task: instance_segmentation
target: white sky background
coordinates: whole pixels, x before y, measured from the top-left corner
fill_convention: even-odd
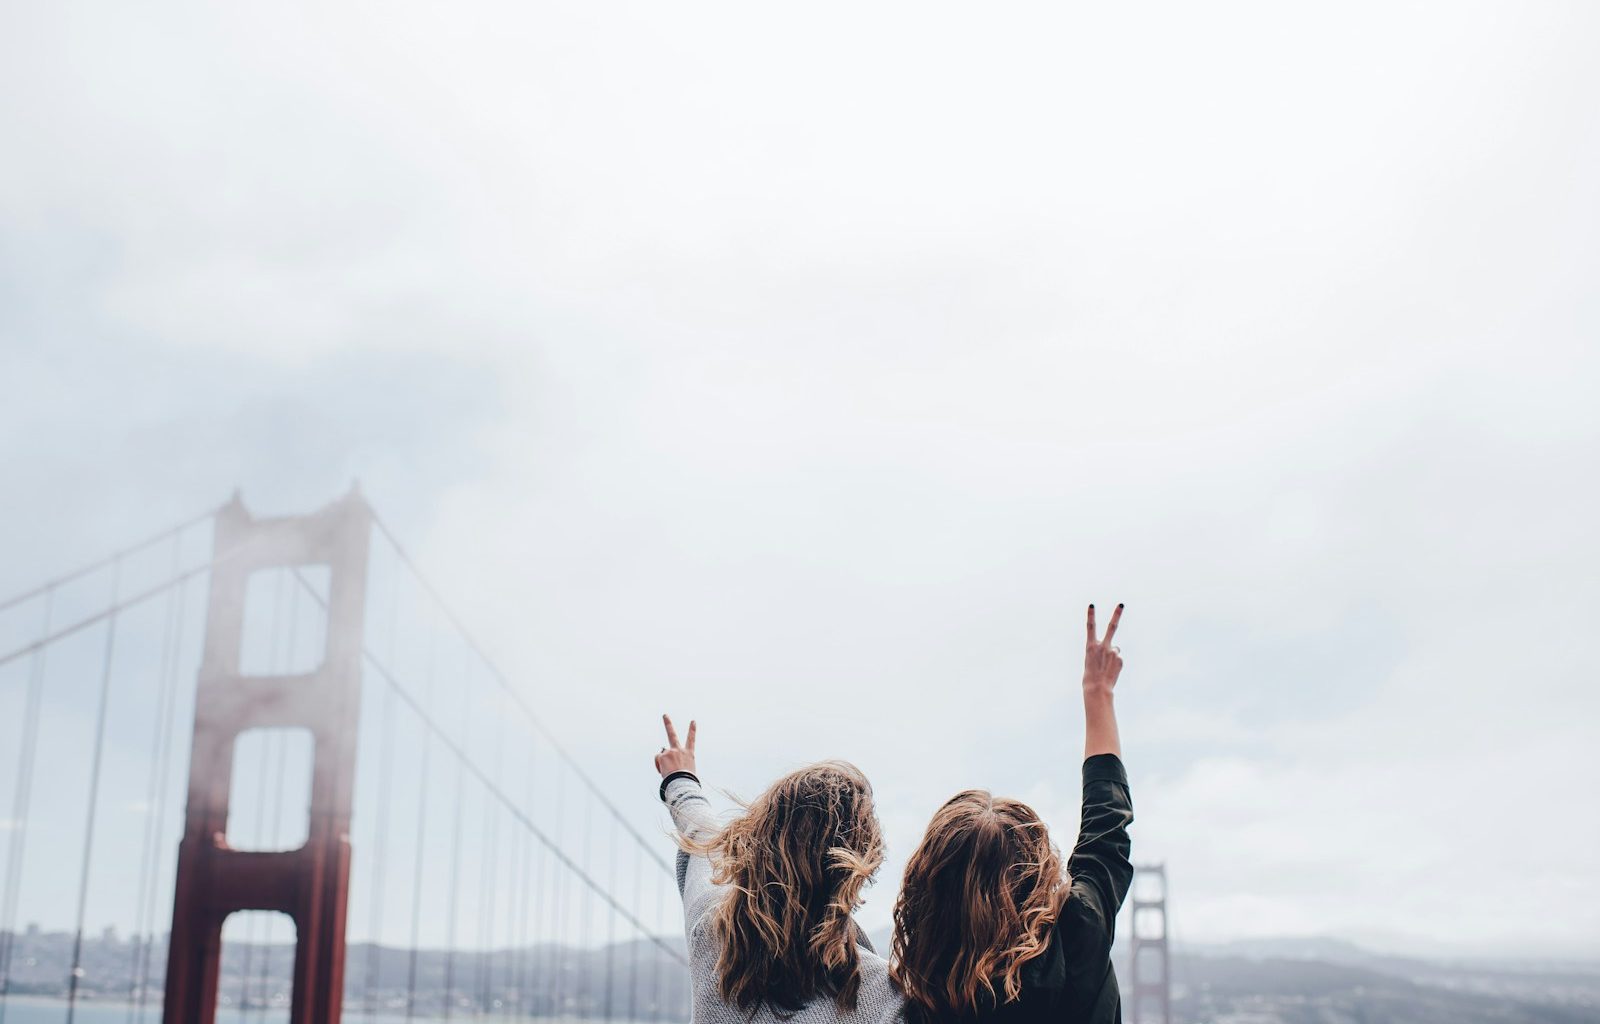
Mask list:
[[[1316,933],[1465,951],[1600,954],[1596,653],[1600,274],[1600,12],[1581,4],[1032,6],[603,4],[31,4],[0,15],[0,425],[6,594],[225,497],[237,483],[262,511],[310,510],[359,478],[480,634],[642,823],[660,824],[649,765],[661,710],[700,718],[704,775],[748,795],[781,770],[824,755],[853,758],[875,779],[894,854],[863,918],[881,928],[904,860],[932,809],[955,789],[977,784],[1035,799],[1069,843],[1076,819],[1081,605],[1128,601],[1120,707],[1137,808],[1136,855],[1169,862],[1180,939]]]

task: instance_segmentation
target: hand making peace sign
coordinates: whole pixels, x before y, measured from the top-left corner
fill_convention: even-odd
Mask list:
[[[655,766],[659,774],[664,777],[676,771],[695,772],[695,748],[697,727],[695,721],[691,720],[688,731],[686,744],[680,746],[679,739],[670,717],[664,714],[662,717],[669,746],[661,748],[661,750],[655,757]]]
[[[1089,605],[1087,616],[1087,640],[1083,681],[1085,693],[1098,692],[1110,693],[1115,686],[1123,664],[1120,654],[1120,649],[1112,644],[1124,606],[1118,603],[1102,640],[1096,637],[1095,605]]]

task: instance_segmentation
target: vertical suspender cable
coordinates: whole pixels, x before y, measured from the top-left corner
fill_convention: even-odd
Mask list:
[[[429,768],[432,734],[425,726],[422,730],[422,746],[420,761],[416,845],[412,891],[410,942],[407,973],[406,1019],[410,1021],[415,1016],[416,988],[420,935],[422,886],[428,812]],[[436,630],[430,626],[425,664],[425,685],[424,707],[431,712],[433,691]]]
[[[374,1013],[374,985],[381,982],[380,938],[382,930],[386,875],[385,864],[390,798],[390,780],[392,759],[394,722],[393,708],[395,701],[389,687],[384,686],[379,761],[379,804],[375,828],[372,898],[369,921],[369,945],[363,1001],[366,1013],[370,1015]],[[396,571],[390,597],[388,632],[389,662],[394,664],[402,575]]]
[[[652,970],[650,1020],[659,1020],[661,1009],[665,1003],[662,985],[662,961],[659,955],[652,951]],[[666,917],[666,885],[658,876],[656,887],[656,926],[660,927]]]
[[[536,1003],[532,997],[538,979],[534,973],[539,967],[538,945],[540,932],[533,921],[534,887],[539,885],[539,878],[544,877],[538,843],[530,842],[523,856],[522,917],[523,926],[522,937],[524,959],[522,988],[528,993],[520,1009],[520,1016],[530,1016]],[[539,749],[528,743],[528,813],[533,814],[533,809],[539,799]],[[539,906],[539,912],[544,912],[544,907]]]
[[[630,960],[628,980],[628,1021],[632,1024],[638,1022],[638,986],[639,958],[646,936],[642,936],[630,944]],[[643,893],[643,858],[636,852],[634,858],[634,889],[632,905],[637,909],[642,901]]]
[[[590,941],[591,937],[592,911],[593,907],[586,892],[580,914],[579,925],[579,962],[584,968],[581,979],[585,986],[583,993],[586,1003],[592,1003],[593,993],[587,990],[592,980]],[[583,808],[583,829],[581,863],[587,871],[592,863],[592,802],[585,801]]]
[[[178,682],[182,675],[182,659],[187,610],[187,579],[178,582],[178,610],[173,645],[174,656],[169,663],[169,703],[164,715],[165,737],[161,745],[161,763],[156,802],[152,814],[157,823],[153,848],[156,854],[153,868],[156,878],[162,877],[164,825],[168,803],[174,737],[178,730],[174,721],[178,706]],[[150,940],[145,943],[138,968],[137,1017],[142,1023],[148,995],[157,905],[161,886],[158,881],[148,889],[145,916],[151,930]]]
[[[505,878],[508,897],[505,901],[504,952],[500,986],[502,995],[500,1001],[501,1017],[509,1017],[516,995],[516,979],[519,973],[517,936],[518,926],[518,909],[521,899],[521,874],[520,869],[524,836],[514,819],[507,824],[510,831],[506,862]]]
[[[382,909],[385,902],[384,888],[390,784],[394,723],[394,699],[388,687],[381,687],[384,695],[381,722],[378,807],[375,831],[368,952],[363,1000],[366,1014],[374,1013],[374,988],[380,966],[379,943],[383,918]]]
[[[454,969],[457,915],[459,895],[460,852],[466,769],[465,758],[457,758],[457,784],[453,810],[451,876],[449,895],[449,918],[445,974],[445,995],[444,1020],[450,1020],[452,1013],[452,1004],[454,997]],[[470,720],[471,704],[469,700],[464,703],[463,750],[467,747],[470,736]]]
[[[550,886],[554,911],[550,953],[550,994],[553,1005],[552,1015],[561,1016],[565,1008],[567,952],[565,931],[567,895],[566,887],[562,885],[556,865],[551,864]],[[565,822],[564,766],[559,760],[557,764],[555,825],[552,838],[555,843],[560,844],[562,828]]]
[[[506,875],[508,894],[506,902],[508,909],[505,919],[505,966],[502,983],[506,996],[500,1001],[501,1017],[508,1017],[514,1010],[514,1006],[520,999],[519,984],[521,975],[518,936],[520,916],[518,912],[522,901],[522,875],[520,870],[523,846],[521,829],[512,828],[510,836]]]
[[[3,897],[0,901],[0,1024],[6,1019],[11,965],[15,949],[16,919],[32,785],[32,778],[36,760],[42,689],[45,674],[46,648],[40,646],[30,656],[28,681],[22,723],[18,767],[12,805]],[[49,636],[56,592],[52,589],[46,591],[40,638]]]
[[[96,717],[95,738],[90,771],[90,788],[82,853],[72,958],[68,984],[66,1024],[73,1024],[80,978],[82,974],[82,942],[86,916],[88,890],[95,833],[101,767],[103,759],[110,683],[119,616],[114,613],[108,618]],[[119,597],[121,562],[120,558],[112,562],[112,588],[111,605],[116,606]]]
[[[554,900],[547,891],[546,880],[556,870],[557,862],[547,850],[537,850],[532,885],[538,917],[530,921],[533,925],[534,945],[530,953],[530,1015],[548,1015],[552,1012],[550,1000],[552,977],[549,967],[554,906]],[[533,776],[531,784],[537,793],[541,780],[537,767],[537,747],[530,747]],[[544,792],[548,795],[549,785],[545,781]]]
[[[500,811],[485,795],[487,841],[484,847],[484,858],[488,864],[480,876],[479,927],[480,938],[478,1016],[485,1014],[492,1008],[493,968],[493,940],[495,917],[495,891],[498,872],[498,831]],[[504,728],[505,716],[496,714],[494,776],[496,789],[503,789],[502,780]]]
[[[170,665],[176,655],[175,642],[180,586],[168,593],[157,680],[158,690],[144,812],[145,819],[140,851],[128,998],[128,1023],[134,1024],[139,990],[141,983],[139,966],[147,951],[146,931],[151,925],[146,916],[147,893],[154,885],[154,873],[158,852],[154,845],[159,841],[158,788],[167,737],[168,708],[174,688],[175,673],[170,672]],[[174,534],[171,574],[178,575],[181,534]]]
[[[522,877],[519,927],[517,1002],[515,1016],[522,1017],[529,1014],[528,991],[533,983],[531,972],[534,956],[530,940],[531,928],[531,905],[532,888],[536,878],[533,869],[536,844],[529,838],[522,846]],[[528,814],[532,814],[537,795],[536,755],[535,748],[530,745],[526,748],[528,760],[528,785],[527,804]]]
[[[612,1021],[614,1005],[614,954],[616,939],[615,927],[617,918],[615,911],[603,907],[606,911],[606,940],[603,1003],[603,1017],[608,1022]],[[617,885],[616,862],[617,858],[616,839],[616,829],[614,823],[608,831],[610,838],[607,871],[607,889],[614,893]]]

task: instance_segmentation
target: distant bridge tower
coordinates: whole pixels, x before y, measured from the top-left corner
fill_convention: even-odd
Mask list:
[[[1164,864],[1135,865],[1131,901],[1131,947],[1130,996],[1128,1024],[1170,1024],[1171,981],[1166,904],[1167,882]]]
[[[163,1018],[164,1024],[214,1024],[223,922],[230,913],[247,910],[279,911],[293,919],[297,931],[290,1024],[338,1024],[342,1008],[346,918],[351,856],[349,835],[361,677],[370,509],[355,491],[309,517],[254,519],[237,498],[217,513],[203,659],[199,671],[185,833],[180,845]],[[306,728],[314,742],[308,838],[300,849],[277,852],[235,851],[226,841],[235,740],[245,729]],[[296,571],[313,566],[328,567],[326,647],[319,665],[306,674],[244,675],[241,664],[248,579],[254,571],[277,568]]]

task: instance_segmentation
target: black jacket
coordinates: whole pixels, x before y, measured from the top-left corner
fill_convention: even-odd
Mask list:
[[[990,1009],[976,1020],[960,1024],[1121,1024],[1120,992],[1110,958],[1116,918],[1129,889],[1133,875],[1128,828],[1133,819],[1131,798],[1124,766],[1116,755],[1104,754],[1088,758],[1083,765],[1083,791],[1080,833],[1067,865],[1071,888],[1045,953],[1024,964],[1020,999]],[[918,1018],[925,1016],[908,1006],[908,1016],[918,1024],[935,1024]]]

